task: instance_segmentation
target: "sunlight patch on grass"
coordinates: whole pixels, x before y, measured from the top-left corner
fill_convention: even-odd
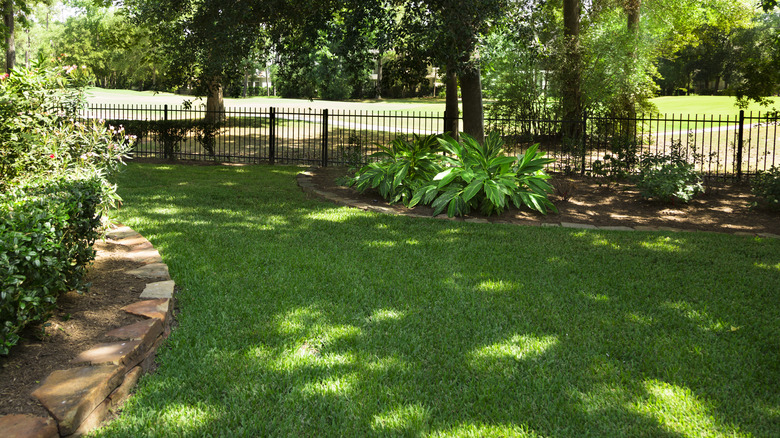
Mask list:
[[[530,335],[516,335],[505,341],[479,348],[470,353],[470,363],[473,368],[483,371],[500,373],[505,375],[514,373],[517,369],[515,362],[533,360],[541,356],[558,343],[558,337],[551,335],[538,337]]]
[[[159,412],[159,421],[168,424],[177,426],[180,431],[190,431],[195,432],[200,428],[210,422],[215,420],[215,414],[198,402],[198,406],[175,404],[168,405]]]
[[[396,246],[396,242],[394,241],[385,240],[383,241],[369,241],[367,244],[368,247],[373,248],[390,248]]]
[[[680,240],[672,238],[668,236],[661,236],[645,241],[639,243],[643,248],[653,250],[659,251],[676,252],[681,251],[681,244]]]
[[[706,309],[695,309],[690,303],[684,302],[670,302],[662,304],[663,306],[674,310],[704,330],[718,332],[727,330],[731,325],[722,321],[713,319],[707,312]]]
[[[321,311],[312,306],[296,308],[277,318],[277,323],[280,333],[288,335],[299,335],[308,331],[312,326],[320,324],[324,322],[324,318]]]
[[[356,373],[352,373],[345,376],[336,376],[319,381],[305,384],[302,389],[302,394],[310,396],[333,396],[344,397],[349,395],[352,391],[355,384],[361,380]]]
[[[304,216],[305,219],[324,221],[339,223],[344,222],[347,218],[354,217],[354,210],[342,206],[342,208],[332,208],[315,211]]]
[[[617,250],[621,249],[620,245],[605,238],[602,236],[593,235],[592,245],[596,246],[605,247],[611,248]]]
[[[756,263],[753,265],[761,269],[771,270],[774,269],[780,271],[780,263],[776,264],[777,265],[772,265],[764,263]]]
[[[670,431],[683,436],[749,436],[737,429],[723,423],[709,413],[711,406],[705,401],[700,399],[690,389],[657,380],[649,380],[644,382],[644,387],[647,394],[646,399],[636,403],[633,408],[636,412],[653,418]]]
[[[642,315],[635,312],[629,312],[626,317],[628,321],[649,326],[653,324],[653,318],[650,316]]]
[[[610,299],[607,295],[603,294],[585,294],[585,296],[593,300],[593,301],[605,303],[610,301]]]
[[[448,437],[449,438],[471,438],[494,437],[538,438],[542,436],[528,429],[525,425],[507,424],[465,424],[454,428],[432,432],[428,436],[432,438]]]
[[[405,316],[405,312],[393,309],[379,309],[374,311],[370,317],[369,317],[371,321],[376,322],[396,321],[399,320]]]
[[[520,289],[519,285],[513,282],[506,281],[502,280],[494,281],[496,280],[486,280],[477,285],[476,290],[482,292],[507,292],[512,290],[516,290]]]
[[[168,216],[179,215],[183,214],[183,211],[176,207],[169,206],[165,207],[158,207],[150,209],[149,213],[154,214]]]
[[[420,404],[414,404],[412,405],[400,406],[385,412],[379,415],[374,416],[372,423],[372,430],[388,433],[401,434],[408,436],[420,435],[428,431],[431,414],[430,409]]]

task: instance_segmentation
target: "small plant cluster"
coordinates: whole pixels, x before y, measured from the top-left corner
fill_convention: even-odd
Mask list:
[[[181,142],[189,135],[193,134],[200,145],[212,158],[216,158],[216,136],[223,130],[222,121],[210,121],[202,119],[195,120],[191,119],[183,119],[181,120],[111,120],[110,123],[123,127],[128,134],[132,134],[139,142],[151,134],[163,145],[163,156],[167,159],[175,159],[175,154],[179,151]]]
[[[680,202],[687,203],[697,195],[704,192],[701,176],[694,169],[694,164],[688,162],[681,151],[681,147],[673,147],[670,154],[652,155],[644,157],[640,163],[640,171],[637,181],[637,186],[640,190],[640,194],[645,198],[668,202]]]
[[[94,257],[92,245],[98,236],[102,218],[119,199],[114,186],[107,178],[124,162],[133,140],[121,130],[97,121],[80,120],[75,117],[84,102],[78,81],[73,78],[74,69],[34,69],[18,69],[0,80],[0,220],[0,354],[6,354],[18,340],[18,332],[29,323],[45,320],[55,305],[57,297],[63,292],[84,289],[83,275],[87,265]]]
[[[511,204],[518,208],[525,206],[545,214],[556,209],[546,196],[552,191],[544,166],[554,160],[544,158],[537,145],[532,146],[527,152],[516,157],[505,156],[502,138],[495,131],[481,144],[465,133],[460,142],[448,136],[415,137],[412,142],[399,137],[388,147],[379,146],[383,149],[371,157],[380,159],[360,169],[347,185],[354,185],[360,192],[370,188],[378,189],[381,195],[391,203],[400,202],[409,207],[419,204],[431,205],[435,216],[445,211],[449,217],[465,215],[474,210],[478,210],[484,214],[499,214]]]
[[[752,193],[758,198],[754,205],[762,208],[766,208],[771,210],[780,211],[780,166],[772,166],[769,170],[760,172],[752,181]]]

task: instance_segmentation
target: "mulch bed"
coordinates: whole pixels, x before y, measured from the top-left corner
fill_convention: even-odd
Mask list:
[[[13,348],[7,357],[0,357],[0,416],[8,414],[28,414],[46,417],[48,413],[39,402],[30,395],[52,371],[69,368],[69,362],[83,351],[96,344],[111,341],[103,335],[112,329],[127,325],[143,319],[120,310],[123,306],[137,302],[148,280],[142,279],[126,274],[126,271],[141,267],[142,263],[130,261],[118,256],[130,249],[125,246],[104,242],[97,242],[94,247],[98,252],[95,262],[88,270],[87,279],[92,285],[88,292],[82,294],[71,292],[62,295],[58,301],[58,308],[47,323],[27,327],[21,334],[22,340]]]
[[[780,213],[751,208],[754,199],[747,184],[733,184],[717,181],[706,187],[706,192],[687,204],[673,204],[650,201],[643,199],[634,185],[628,182],[605,184],[604,180],[589,177],[554,175],[552,181],[555,191],[550,197],[559,212],[542,215],[529,209],[509,209],[499,216],[482,217],[477,211],[470,214],[468,218],[483,218],[493,222],[507,222],[533,225],[564,222],[583,223],[599,226],[629,226],[666,227],[694,231],[765,233],[780,234]],[[335,181],[349,171],[344,167],[313,168],[312,182],[318,190],[330,192],[344,198],[394,209],[399,212],[412,212],[416,214],[430,215],[433,211],[429,206],[419,206],[409,209],[400,204],[388,205],[375,190],[360,193],[353,189],[341,186]]]

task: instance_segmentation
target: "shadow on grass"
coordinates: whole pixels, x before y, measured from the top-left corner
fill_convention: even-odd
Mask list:
[[[368,435],[529,436],[616,436],[769,435],[780,427],[780,346],[777,307],[780,279],[780,245],[775,241],[708,234],[616,233],[472,224],[377,215],[307,200],[294,185],[295,169],[179,168],[132,167],[122,182],[127,209],[121,217],[159,247],[179,287],[179,326],[162,352],[158,373],[145,379],[121,418],[102,433],[110,435],[364,436]]]

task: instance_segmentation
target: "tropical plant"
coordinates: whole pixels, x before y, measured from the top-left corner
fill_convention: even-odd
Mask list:
[[[545,214],[548,210],[557,211],[546,195],[553,190],[546,181],[549,177],[544,170],[545,165],[555,160],[544,158],[544,154],[538,151],[538,144],[532,146],[523,154],[511,158],[504,154],[503,141],[497,132],[492,132],[482,145],[467,134],[461,134],[461,143],[448,136],[439,140],[443,150],[450,155],[442,158],[447,168],[435,176],[431,182],[418,188],[415,192],[410,207],[419,203],[430,204],[434,209],[433,215],[437,215],[446,209],[449,217],[465,215],[477,207],[484,214],[500,213],[511,203],[518,208],[525,206]]]
[[[361,192],[369,188],[377,188],[382,196],[392,203],[401,201],[405,205],[409,206],[414,191],[429,181],[442,169],[439,163],[441,149],[437,141],[437,137],[433,135],[422,137],[415,135],[411,142],[402,137],[398,137],[392,141],[390,146],[377,145],[381,150],[369,157],[379,160],[370,163],[358,171],[353,179],[347,182],[347,186],[353,186]]]

